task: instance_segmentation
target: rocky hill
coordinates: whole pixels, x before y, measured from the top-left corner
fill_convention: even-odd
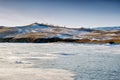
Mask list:
[[[119,29],[113,29],[113,26],[112,29],[107,28],[107,27],[104,29],[98,28],[94,29],[78,28],[69,28],[56,26],[44,24],[34,23],[29,25],[23,26],[11,27],[7,27],[1,26],[0,29],[0,42],[28,42],[41,43],[46,42],[44,43],[49,42],[70,42],[87,43],[112,43],[110,44],[115,43],[120,43],[120,30],[119,30],[120,28],[116,27]]]

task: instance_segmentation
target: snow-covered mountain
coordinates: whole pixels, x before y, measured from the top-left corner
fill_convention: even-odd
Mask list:
[[[29,34],[34,33],[32,34],[36,33],[41,34],[47,34],[43,36],[46,38],[56,37],[63,38],[80,38],[80,35],[88,33],[92,31],[93,30],[87,29],[82,29],[84,28],[79,29],[69,28],[61,27],[50,25],[35,23],[29,25],[23,26],[12,27],[11,29],[1,33],[0,36],[0,38],[4,38],[17,37],[17,38],[20,37],[24,36],[25,34]],[[2,29],[4,29],[3,27]]]
[[[83,28],[69,28],[56,26],[44,24],[34,23],[29,25],[24,26],[8,27],[0,27],[0,41],[3,42],[55,42],[59,41],[74,42],[82,42],[99,43],[104,43],[113,42],[113,41],[117,43],[120,43],[120,27],[105,27],[89,29]]]

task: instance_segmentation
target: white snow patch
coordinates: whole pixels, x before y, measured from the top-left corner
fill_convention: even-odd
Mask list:
[[[41,69],[29,68],[25,69],[19,68],[1,68],[0,71],[0,80],[74,80],[73,77],[75,75],[70,72],[65,70],[59,69]]]

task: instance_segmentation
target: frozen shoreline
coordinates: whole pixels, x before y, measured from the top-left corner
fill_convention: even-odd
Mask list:
[[[73,80],[74,74],[72,72],[62,69],[51,69],[47,68],[49,69],[37,68],[35,68],[32,66],[36,64],[31,61],[32,60],[39,60],[37,59],[44,60],[52,60],[56,58],[56,56],[52,54],[47,54],[39,53],[39,50],[35,50],[34,52],[34,49],[32,53],[30,50],[31,48],[29,47],[35,46],[33,45],[30,46],[28,43],[28,45],[24,44],[15,44],[15,45],[12,43],[3,43],[1,44],[0,45],[0,80]]]

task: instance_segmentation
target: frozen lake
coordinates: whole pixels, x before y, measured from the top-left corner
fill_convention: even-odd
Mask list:
[[[32,43],[0,43],[0,80],[120,80],[120,45],[110,45],[104,44],[106,45],[91,44],[87,44],[67,43],[42,43],[38,44]]]

